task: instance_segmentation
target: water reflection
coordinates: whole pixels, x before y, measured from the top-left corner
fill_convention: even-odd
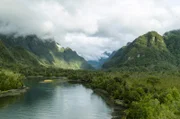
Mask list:
[[[37,82],[39,81],[33,82],[35,81],[31,81],[29,82],[25,82],[31,87],[30,90],[25,94],[17,98],[13,97],[13,98],[5,98],[0,100],[0,106],[1,105],[10,105],[8,106],[2,106],[5,107],[0,109],[0,116],[4,119],[110,119],[111,117],[111,110],[101,98],[92,92],[92,90],[88,89],[83,86],[79,84],[75,84],[63,83],[57,85],[51,84],[41,84]],[[10,100],[6,102],[7,99],[9,99]]]

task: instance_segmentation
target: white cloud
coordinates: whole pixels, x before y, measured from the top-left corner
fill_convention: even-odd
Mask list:
[[[32,34],[36,34],[41,37],[46,35],[53,37],[58,42],[64,46],[68,46],[77,51],[81,55],[87,59],[97,59],[103,56],[103,51],[111,51],[116,50],[128,42],[133,40],[140,35],[149,31],[155,30],[162,34],[166,31],[180,28],[180,2],[177,0],[128,0],[123,1],[117,0],[51,0],[0,0],[0,33],[12,33],[16,32],[21,35]]]
[[[103,55],[104,51],[113,51],[114,49],[115,47],[115,49],[119,48],[119,43],[120,45],[119,41],[113,41],[113,40],[109,38],[95,37],[89,37],[82,33],[69,33],[65,36],[65,40],[62,42],[65,44],[69,44],[67,45],[74,48],[74,50],[78,50],[80,55],[83,54],[83,56],[90,60],[96,59],[94,60],[96,60],[100,58],[100,56],[107,57]],[[75,41],[77,42],[74,42]]]

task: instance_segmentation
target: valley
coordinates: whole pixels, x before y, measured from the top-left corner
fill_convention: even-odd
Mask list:
[[[97,111],[103,118],[122,119],[153,119],[157,118],[162,119],[178,119],[180,116],[180,80],[178,47],[180,31],[178,30],[167,32],[163,37],[156,32],[149,32],[139,37],[129,44],[121,48],[113,54],[110,58],[105,61],[101,69],[96,70],[83,58],[77,55],[77,53],[69,48],[64,48],[62,47],[54,41],[48,41],[39,39],[35,36],[19,37],[15,38],[10,36],[1,35],[0,48],[1,53],[0,62],[1,69],[0,72],[0,95],[5,93],[13,89],[22,90],[26,87],[31,88],[22,94],[14,97],[24,96],[28,100],[28,98],[33,98],[37,94],[31,90],[34,88],[29,85],[36,80],[40,82],[39,80],[44,80],[44,83],[36,83],[37,87],[35,88],[45,87],[37,91],[44,90],[48,92],[48,90],[43,89],[47,86],[51,86],[50,91],[53,88],[57,89],[58,87],[56,79],[63,80],[59,82],[63,87],[65,82],[70,82],[64,85],[73,85],[81,88],[82,85],[92,91],[89,95],[93,92],[100,98],[101,102],[103,99],[106,103],[100,106],[106,107],[107,114],[104,118],[101,111]],[[0,114],[4,115],[5,119],[9,119],[5,112],[1,112],[0,108]],[[7,94],[5,98],[11,98],[12,94]],[[89,97],[81,100],[83,101],[87,101],[88,104]],[[100,119],[100,117],[92,117],[92,119]],[[33,77],[38,79],[30,79],[27,77]],[[32,93],[30,97],[25,95]],[[42,119],[42,117],[38,115],[38,119]],[[48,96],[48,94],[45,94],[41,97]],[[74,94],[69,93],[69,97]],[[79,118],[84,118],[82,114]],[[79,89],[80,92],[85,89]],[[109,116],[110,110],[113,110]],[[33,47],[36,43],[37,47]],[[54,91],[60,91],[59,89]],[[22,101],[22,98],[18,101]],[[67,118],[63,112],[63,114]]]

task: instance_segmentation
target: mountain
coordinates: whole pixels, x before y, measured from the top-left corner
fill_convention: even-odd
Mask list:
[[[103,68],[107,69],[112,68],[130,69],[157,70],[161,70],[176,69],[177,67],[177,57],[175,56],[176,52],[174,50],[170,50],[170,45],[172,41],[171,41],[169,36],[166,35],[167,33],[163,36],[159,35],[157,32],[153,31],[151,32],[149,32],[137,38],[132,42],[118,50],[112,58],[107,62],[103,64]],[[174,49],[174,45],[176,44],[172,44]],[[165,39],[166,36],[166,41]]]
[[[10,62],[15,62],[19,64],[24,64],[29,65],[27,64],[38,65],[42,65],[46,67],[50,67],[51,66],[59,68],[72,69],[92,69],[92,66],[88,64],[86,60],[78,55],[77,53],[69,48],[65,48],[60,45],[53,40],[49,39],[45,40],[43,40],[39,38],[35,35],[29,35],[24,37],[22,36],[16,37],[13,35],[2,35],[1,33],[0,37],[2,48],[4,53],[1,59],[8,60],[12,61]],[[22,62],[23,60],[24,62],[24,63]]]
[[[178,67],[180,66],[180,30],[172,30],[174,31],[166,32],[164,35],[164,40],[166,44],[169,51],[175,56]]]
[[[89,60],[88,63],[92,65],[95,69],[101,69],[102,65],[107,61],[108,61],[108,59],[112,57],[115,53],[115,51],[112,53],[105,52],[102,54],[108,57],[101,57],[100,59],[96,60]]]
[[[7,48],[1,40],[0,41],[0,67],[11,67],[15,65],[17,65],[25,67],[30,65],[33,66],[40,66],[39,62],[38,61],[34,55],[26,50],[20,47],[17,47]]]

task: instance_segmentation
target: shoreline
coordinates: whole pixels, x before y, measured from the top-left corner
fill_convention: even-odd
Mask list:
[[[125,111],[124,113],[125,107],[123,105],[123,103],[119,104],[117,100],[110,99],[109,95],[108,97],[108,92],[104,90],[100,89],[93,89],[91,88],[95,94],[99,95],[107,104],[108,105],[113,109],[111,114],[112,118],[110,119],[124,119],[125,117]]]
[[[67,83],[77,84],[75,83],[80,84],[81,84],[88,88],[89,88],[94,91],[92,92],[100,96],[106,103],[108,105],[112,108],[111,119],[124,119],[126,116],[125,111],[124,113],[125,107],[123,101],[119,100],[113,100],[107,95],[109,95],[108,92],[102,89],[94,89],[89,85],[87,84],[90,82],[86,82],[81,80],[75,80],[69,79],[66,77],[50,77],[36,76],[38,77],[34,76],[31,76],[27,78],[35,78],[48,79],[46,78],[51,79],[60,79],[62,80],[57,80],[56,83],[69,82]]]
[[[22,94],[26,92],[29,88],[27,87],[25,87],[21,89],[13,89],[5,91],[0,91],[0,98],[6,97],[17,96]]]
[[[92,92],[100,96],[106,103],[108,105],[113,109],[111,114],[112,118],[110,119],[125,119],[126,115],[127,114],[123,111],[125,111],[125,107],[123,101],[121,100],[115,100],[111,99],[108,95],[109,95],[108,92],[102,89],[94,89],[89,85],[85,85],[88,83],[81,80],[67,80],[67,82],[71,83],[75,83],[84,85],[86,87],[91,89],[92,90],[94,91]]]

